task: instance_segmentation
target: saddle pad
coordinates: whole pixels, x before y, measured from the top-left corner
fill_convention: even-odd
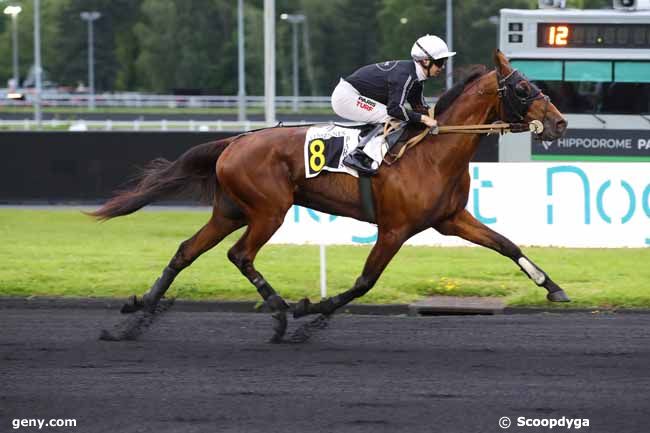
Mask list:
[[[358,177],[357,171],[346,166],[342,162],[345,157],[358,146],[360,129],[347,128],[331,124],[333,125],[315,126],[309,128],[306,135],[304,147],[305,170],[306,178],[310,178],[315,177],[323,171],[342,172]]]

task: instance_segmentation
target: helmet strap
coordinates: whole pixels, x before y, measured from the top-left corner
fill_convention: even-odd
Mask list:
[[[431,77],[431,68],[433,67],[435,58],[417,41],[415,43],[428,57],[429,62],[429,66],[425,68],[427,76],[427,77]]]
[[[430,59],[426,59],[424,60],[419,60],[418,62],[419,64],[425,72],[427,78],[429,78],[432,76],[431,73],[431,69],[434,65],[434,64]],[[429,65],[427,66],[424,65],[424,61],[427,60],[429,61]]]

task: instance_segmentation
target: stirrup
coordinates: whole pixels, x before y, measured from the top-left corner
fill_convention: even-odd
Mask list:
[[[366,155],[362,148],[356,148],[353,152],[349,153],[343,160],[343,164],[358,171],[359,173],[364,175],[371,176],[377,173],[379,166],[373,159]]]

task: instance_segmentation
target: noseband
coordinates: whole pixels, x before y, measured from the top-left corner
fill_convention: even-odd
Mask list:
[[[496,75],[498,83],[497,90],[497,94],[500,99],[503,113],[502,120],[509,122],[522,122],[527,114],[530,107],[535,100],[544,98],[545,103],[544,115],[542,119],[542,124],[546,117],[550,100],[548,96],[542,94],[541,90],[537,86],[525,78],[517,69],[513,69],[511,73],[503,78],[497,68]],[[516,85],[522,81],[527,82],[530,87],[528,94],[524,97],[517,95],[516,90]]]

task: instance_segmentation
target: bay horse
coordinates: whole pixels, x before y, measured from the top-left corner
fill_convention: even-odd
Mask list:
[[[475,219],[465,208],[470,187],[469,164],[478,146],[480,135],[429,135],[419,144],[411,149],[395,164],[382,166],[372,180],[375,222],[362,211],[358,179],[343,173],[324,173],[314,178],[306,179],[303,150],[307,126],[269,128],[195,146],[172,162],[160,159],[153,161],[134,188],[120,193],[90,215],[103,220],[132,213],[152,202],[199,184],[213,204],[212,217],[196,234],[182,243],[160,277],[141,299],[134,296],[122,312],[153,311],[177,274],[235,230],[247,226],[243,235],[228,252],[228,258],[255,287],[273,313],[275,334],[272,341],[279,341],[286,331],[288,310],[296,318],[311,314],[329,315],[354,299],[362,296],[372,288],[389,262],[408,238],[430,227],[445,235],[453,235],[493,250],[513,260],[530,279],[548,291],[548,301],[567,302],[569,297],[545,272],[524,255],[517,245]],[[283,223],[286,213],[294,203],[327,213],[375,223],[378,227],[378,236],[360,276],[349,290],[316,303],[303,298],[292,309],[253,265],[257,253]],[[564,133],[567,123],[559,111],[541,91],[510,65],[504,54],[496,50],[494,56],[496,70],[481,73],[458,85],[440,98],[437,119],[440,125],[483,124],[497,120],[508,122],[539,120],[544,124],[540,139],[552,141]]]

